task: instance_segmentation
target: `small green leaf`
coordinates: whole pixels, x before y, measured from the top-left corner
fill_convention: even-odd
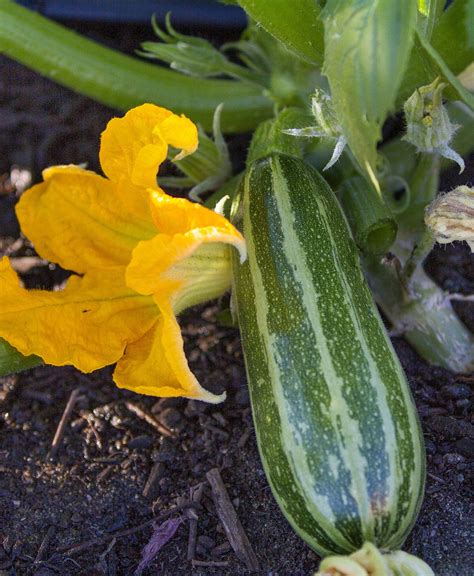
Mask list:
[[[468,42],[468,48],[473,49],[474,47],[474,0],[470,0],[467,4],[466,11],[466,30]]]
[[[452,72],[457,75],[474,60],[474,45],[469,45],[468,36],[469,32],[468,29],[469,11],[472,11],[473,0],[454,0],[440,18],[438,24],[435,28],[431,40],[431,44]],[[470,35],[472,36],[474,30],[470,29]]]
[[[443,11],[446,1],[447,0],[418,0],[418,26],[428,40],[430,39],[434,28]]]
[[[472,107],[473,103],[472,96],[455,77],[474,61],[474,45],[469,44],[469,33],[468,29],[469,13],[474,0],[455,0],[443,13],[434,29],[430,40],[427,39],[422,30],[418,30],[407,70],[397,98],[397,104],[401,106],[406,99],[421,85],[427,85],[439,76],[450,85],[443,94],[447,99],[456,100],[460,99]]]
[[[319,18],[321,9],[315,0],[298,0],[298,2],[288,2],[288,0],[239,0],[240,4],[252,18],[268,32],[305,60],[318,65],[322,65],[324,50],[324,36],[323,25]]]
[[[36,356],[24,356],[4,340],[0,338],[0,377],[25,370],[36,366],[42,364],[42,360]]]
[[[325,31],[325,59],[324,72],[328,78],[332,95],[332,102],[348,144],[361,167],[366,171],[373,183],[377,186],[376,171],[377,154],[376,146],[381,137],[381,127],[389,111],[393,109],[398,89],[403,78],[412,46],[417,12],[416,4],[411,0],[380,0],[376,2],[369,0],[329,0],[323,12]]]

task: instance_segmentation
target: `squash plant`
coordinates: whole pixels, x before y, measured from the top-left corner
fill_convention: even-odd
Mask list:
[[[153,22],[156,40],[143,43],[136,59],[121,55],[5,0],[0,0],[0,51],[50,78],[111,106],[125,110],[137,106],[119,124],[110,124],[103,136],[102,168],[113,185],[147,188],[158,236],[152,241],[150,227],[144,228],[127,269],[127,287],[156,302],[159,334],[175,334],[175,315],[187,306],[218,295],[232,282],[233,314],[241,330],[256,431],[264,467],[278,503],[294,529],[323,557],[320,575],[367,576],[434,574],[424,562],[399,550],[417,517],[424,486],[424,447],[410,391],[376,307],[376,301],[395,331],[403,334],[425,360],[462,373],[474,369],[474,337],[455,314],[448,296],[424,273],[423,262],[436,241],[473,240],[474,192],[465,185],[437,199],[440,170],[454,162],[462,173],[465,156],[471,151],[474,122],[474,4],[473,0],[339,0],[238,0],[249,16],[249,26],[240,39],[218,49],[207,40],[180,34],[167,18],[164,28]],[[180,366],[180,386],[146,386],[146,375],[155,361],[171,362],[169,355],[150,344],[119,370],[119,383],[143,393],[190,396],[213,402],[223,399],[206,393],[185,369],[174,339],[173,358]],[[0,374],[26,369],[42,361],[67,362],[48,342],[47,353],[12,334],[0,314]],[[223,134],[254,131],[244,174],[233,175]],[[164,187],[187,188],[196,204],[173,202],[156,185],[156,168],[167,154],[184,175],[158,180]],[[153,270],[165,270],[163,234],[176,249],[169,271],[184,283],[170,291],[166,274],[152,281]],[[181,233],[195,242],[186,254],[191,264],[180,264]],[[113,138],[138,138],[143,149],[114,147]],[[169,107],[199,123],[199,139],[188,121],[150,104]],[[114,361],[113,356],[83,365],[86,369]],[[173,225],[160,212],[166,204],[170,217],[187,223]],[[19,216],[35,212],[22,201]],[[391,138],[384,138],[383,128],[391,125]],[[211,242],[224,243],[230,252],[223,251]],[[168,146],[183,150],[177,156],[168,151]],[[60,176],[58,167],[45,178]],[[137,205],[124,200],[124,210]],[[135,388],[127,379],[138,378]]]

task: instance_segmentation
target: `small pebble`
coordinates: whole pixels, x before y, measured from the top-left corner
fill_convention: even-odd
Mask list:
[[[248,406],[250,403],[250,399],[249,392],[247,388],[240,388],[236,393],[234,399],[235,397],[235,402],[240,406]]]
[[[230,552],[231,548],[230,544],[227,542],[225,542],[219,545],[218,545],[211,550],[211,555],[215,557],[218,557]]]
[[[179,410],[175,408],[165,408],[160,414],[159,417],[160,422],[169,428],[173,429],[177,426],[179,426],[182,421],[182,416]]]
[[[214,539],[210,537],[205,535],[200,535],[202,536],[199,536],[197,541],[199,545],[200,545],[207,549],[210,549],[215,547],[215,543]]]
[[[444,460],[447,464],[451,465],[455,465],[459,463],[464,462],[465,458],[459,454],[455,453],[448,453],[444,455]]]
[[[146,435],[140,435],[130,439],[127,446],[131,449],[139,450],[148,448],[152,445],[154,441],[153,437]]]
[[[209,404],[202,402],[194,400],[189,400],[184,411],[185,416],[189,418],[196,417],[203,413],[207,411]]]
[[[428,439],[425,439],[425,446],[427,454],[428,454],[432,455],[436,453],[437,449],[435,444],[432,440]]]
[[[458,440],[455,444],[457,450],[462,454],[470,458],[474,458],[474,440],[470,438],[463,438]]]
[[[470,397],[472,393],[470,388],[467,384],[461,383],[457,383],[449,385],[443,387],[442,393],[454,399],[465,399]]]
[[[71,517],[71,522],[77,524],[82,522],[82,517],[78,512],[74,512]]]
[[[183,404],[183,398],[160,398],[153,406],[151,409],[151,413],[157,414],[161,412],[167,408],[182,408]]]

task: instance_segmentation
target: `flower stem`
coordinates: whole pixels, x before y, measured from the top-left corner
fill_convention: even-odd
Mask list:
[[[0,52],[63,85],[113,107],[125,110],[145,102],[155,103],[186,114],[194,121],[201,123],[205,129],[211,129],[214,112],[219,103],[223,103],[222,125],[225,132],[244,132],[253,129],[258,123],[272,115],[273,103],[262,94],[262,90],[249,84],[227,80],[208,80],[192,78],[170,70],[138,60],[105,47],[18,5],[10,0],[0,0]]]
[[[369,256],[364,259],[364,267],[375,299],[393,326],[395,331],[402,333],[418,353],[430,363],[461,373],[472,371],[474,367],[474,337],[456,314],[446,293],[429,278],[421,266],[417,266],[411,277],[409,294],[406,290],[395,268],[382,263],[378,257]]]

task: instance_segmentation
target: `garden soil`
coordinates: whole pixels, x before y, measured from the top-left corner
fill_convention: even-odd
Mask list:
[[[139,527],[155,516],[184,519],[174,536],[142,574],[169,576],[241,576],[249,573],[230,546],[216,510],[209,485],[205,483],[199,508],[186,508],[193,488],[206,481],[206,472],[218,467],[234,508],[255,551],[262,576],[312,576],[319,559],[293,532],[273,499],[258,456],[238,330],[221,326],[215,318],[225,302],[191,310],[180,318],[190,367],[203,385],[217,392],[227,390],[227,401],[216,406],[180,399],[156,399],[117,389],[111,381],[111,368],[85,375],[69,367],[40,367],[0,381],[0,576],[26,575],[45,576],[62,575],[133,576],[153,529],[151,524]],[[3,58],[0,62],[0,254],[22,259],[24,285],[51,289],[60,286],[69,273],[36,258],[32,245],[20,235],[13,208],[31,172],[33,182],[40,181],[41,169],[52,164],[83,163],[98,171],[98,138],[106,123],[116,112],[60,87]],[[405,548],[426,560],[438,576],[472,576],[474,572],[472,553],[472,504],[469,499],[473,473],[474,428],[469,419],[474,375],[459,375],[425,364],[402,338],[392,339],[407,374],[421,419],[427,448],[428,468],[426,495],[422,510]],[[464,294],[474,293],[474,261],[466,246],[437,247],[427,262],[428,272],[448,291]],[[95,28],[90,32],[108,43],[130,51],[149,35],[148,29]],[[51,444],[66,404],[74,390],[77,398],[55,458],[51,458]],[[190,519],[197,516],[196,565],[187,559]],[[474,303],[464,302],[455,305],[464,322],[474,329]],[[230,144],[235,149],[244,148],[247,139],[237,136]],[[174,433],[171,437],[158,431],[156,420]],[[447,189],[455,183],[453,170],[443,184]]]

